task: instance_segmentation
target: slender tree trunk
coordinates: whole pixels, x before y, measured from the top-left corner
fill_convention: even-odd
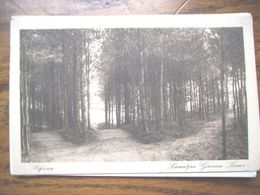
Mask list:
[[[130,123],[129,108],[129,87],[127,82],[125,82],[124,87],[124,100],[125,116],[125,124],[129,124]]]
[[[224,52],[223,37],[223,33],[221,29],[221,36],[220,40],[221,48],[220,46],[221,52],[221,65],[220,63],[221,69],[221,81],[220,79],[221,87],[221,105],[222,109],[221,113],[222,123],[222,139],[223,155],[223,159],[226,159],[226,125],[225,108],[226,108],[224,99],[225,95],[224,88],[225,88],[224,84],[225,76]]]
[[[204,120],[205,119],[204,114],[204,109],[203,100],[204,102],[203,98],[204,100],[203,95],[204,91],[203,88],[202,73],[202,69],[200,65],[199,80],[199,116],[200,120]]]
[[[233,111],[234,123],[236,123],[236,117],[237,119],[236,114],[236,105],[235,101],[236,103],[235,89],[235,81],[234,76],[233,74],[232,81],[232,88],[233,102]]]
[[[164,111],[164,93],[163,95],[164,89],[163,91],[164,83],[164,67],[163,46],[163,35],[161,35],[160,38],[160,120],[159,118],[160,124],[160,129],[158,130],[161,130],[162,125],[163,127],[164,117],[163,119]]]
[[[86,64],[86,71],[87,75],[86,77],[87,83],[86,81],[87,85],[87,92],[86,90],[87,94],[87,121],[88,129],[91,129],[90,111],[90,44],[88,40],[87,45],[87,49],[86,53],[85,53],[87,57]]]
[[[121,124],[121,102],[120,91],[117,91],[120,89],[117,90],[116,101],[116,117],[117,127],[119,128]]]
[[[136,99],[134,86],[132,86],[132,109],[133,117],[132,121],[133,125],[133,129],[135,129],[136,123]]]
[[[29,59],[26,58],[25,50],[26,48],[26,44],[24,41],[21,45],[21,49],[22,53],[21,58],[21,78],[20,76],[21,84],[21,122],[22,120],[21,127],[21,139],[22,145],[21,143],[22,155],[22,161],[25,162],[29,161],[30,145],[31,140],[30,136],[30,132],[29,105],[28,88],[29,78],[28,79],[29,71]]]
[[[83,82],[84,84],[84,76],[83,72],[84,74],[83,66],[81,66],[80,75],[80,97],[81,107],[80,105],[81,111],[82,125],[83,131],[86,131],[86,113],[85,102],[84,87]]]
[[[112,129],[114,126],[114,99],[112,95],[111,107],[111,111],[112,125]]]
[[[212,98],[213,104],[212,102],[213,108],[213,112],[216,113],[216,103],[215,90],[215,77],[212,82]]]
[[[108,104],[107,95],[105,92],[105,126],[107,129],[108,125]]]
[[[31,139],[30,119],[30,109],[29,94],[29,90],[28,86],[30,82],[29,73],[30,75],[30,70],[29,63],[30,65],[29,61],[27,65],[25,65],[25,84],[25,135],[24,139],[25,145],[25,155],[27,159],[29,156],[30,151]],[[28,158],[27,160],[29,160]]]
[[[209,94],[208,89],[209,91],[208,86],[208,79],[206,76],[206,118],[208,122],[209,118]]]
[[[111,128],[111,101],[110,97],[111,99],[110,94],[109,92],[108,99],[108,122],[109,120],[108,124],[109,126],[107,127]]]
[[[192,120],[193,108],[193,100],[192,95],[193,97],[192,90],[193,86],[192,85],[192,80],[190,77],[190,87],[189,85],[190,89],[189,91],[190,93],[189,92],[190,98],[190,120]]]
[[[144,131],[144,132],[149,133],[149,131],[147,127],[147,117],[146,108],[147,108],[145,99],[146,99],[144,92],[144,89],[142,88],[146,87],[144,85],[144,67],[141,67],[141,78],[140,95],[140,105],[141,117],[142,127]],[[142,57],[142,54],[141,55]]]
[[[62,59],[63,67],[64,65],[63,72],[63,76],[62,80],[63,86],[63,102],[64,124],[64,128],[67,133],[68,129],[68,67],[66,55],[65,55],[64,55]],[[65,54],[65,39],[64,37],[66,37],[64,33],[63,35],[62,46],[62,50],[64,54]]]

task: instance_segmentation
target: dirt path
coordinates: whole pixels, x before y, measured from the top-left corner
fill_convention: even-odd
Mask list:
[[[62,162],[75,161],[79,162],[84,161],[86,162],[91,161],[148,161],[148,160],[152,161],[179,160],[189,160],[218,159],[221,153],[221,146],[219,136],[218,137],[219,131],[217,127],[217,121],[206,123],[199,133],[184,138],[173,140],[164,141],[156,143],[144,144],[140,143],[133,139],[129,133],[120,129],[113,129],[97,130],[97,140],[92,143],[79,146],[65,141],[61,138],[59,131],[51,131],[36,133],[32,135],[33,144],[32,157],[32,162]]]

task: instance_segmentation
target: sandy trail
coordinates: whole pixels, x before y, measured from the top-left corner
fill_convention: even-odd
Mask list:
[[[196,134],[186,137],[180,139],[170,140],[155,143],[143,144],[138,142],[126,131],[119,129],[113,129],[97,130],[97,140],[93,143],[81,145],[79,146],[65,141],[60,135],[59,131],[50,131],[35,133],[32,134],[33,147],[32,154],[32,162],[71,162],[75,161],[79,162],[102,161],[110,162],[113,161],[157,161],[180,160],[204,160],[217,159],[221,154],[221,141],[218,135],[220,128],[217,128],[217,122],[207,122],[200,131]]]

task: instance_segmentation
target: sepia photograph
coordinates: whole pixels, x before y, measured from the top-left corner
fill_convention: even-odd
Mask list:
[[[147,161],[244,159],[248,159],[247,112],[247,99],[246,95],[243,32],[242,28],[153,28],[149,29],[139,28],[120,28],[118,29],[78,29],[24,30],[20,31],[21,42],[20,49],[21,128],[22,160],[33,162],[100,161]]]
[[[189,165],[182,167],[181,162],[206,161],[218,162],[227,161],[248,161],[250,144],[249,137],[248,114],[248,79],[246,61],[245,29],[241,26],[188,26],[130,26],[123,25],[114,27],[89,25],[89,27],[79,25],[75,28],[71,27],[18,29],[17,34],[19,38],[19,79],[19,115],[20,129],[19,142],[21,163],[106,163],[115,162],[119,163],[130,162],[170,162],[169,169],[176,169],[184,168],[188,170],[196,167]],[[213,168],[225,168],[221,165],[200,164],[200,169]],[[230,164],[236,168],[249,168],[244,164]]]

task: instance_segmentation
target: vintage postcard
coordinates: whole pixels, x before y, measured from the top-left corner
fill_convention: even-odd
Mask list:
[[[260,141],[258,100],[252,19],[249,13],[239,14],[197,15],[125,16],[16,16],[11,19],[10,91],[10,155],[11,173],[15,175],[71,175],[152,176],[200,176],[228,174],[254,176],[260,165]]]

